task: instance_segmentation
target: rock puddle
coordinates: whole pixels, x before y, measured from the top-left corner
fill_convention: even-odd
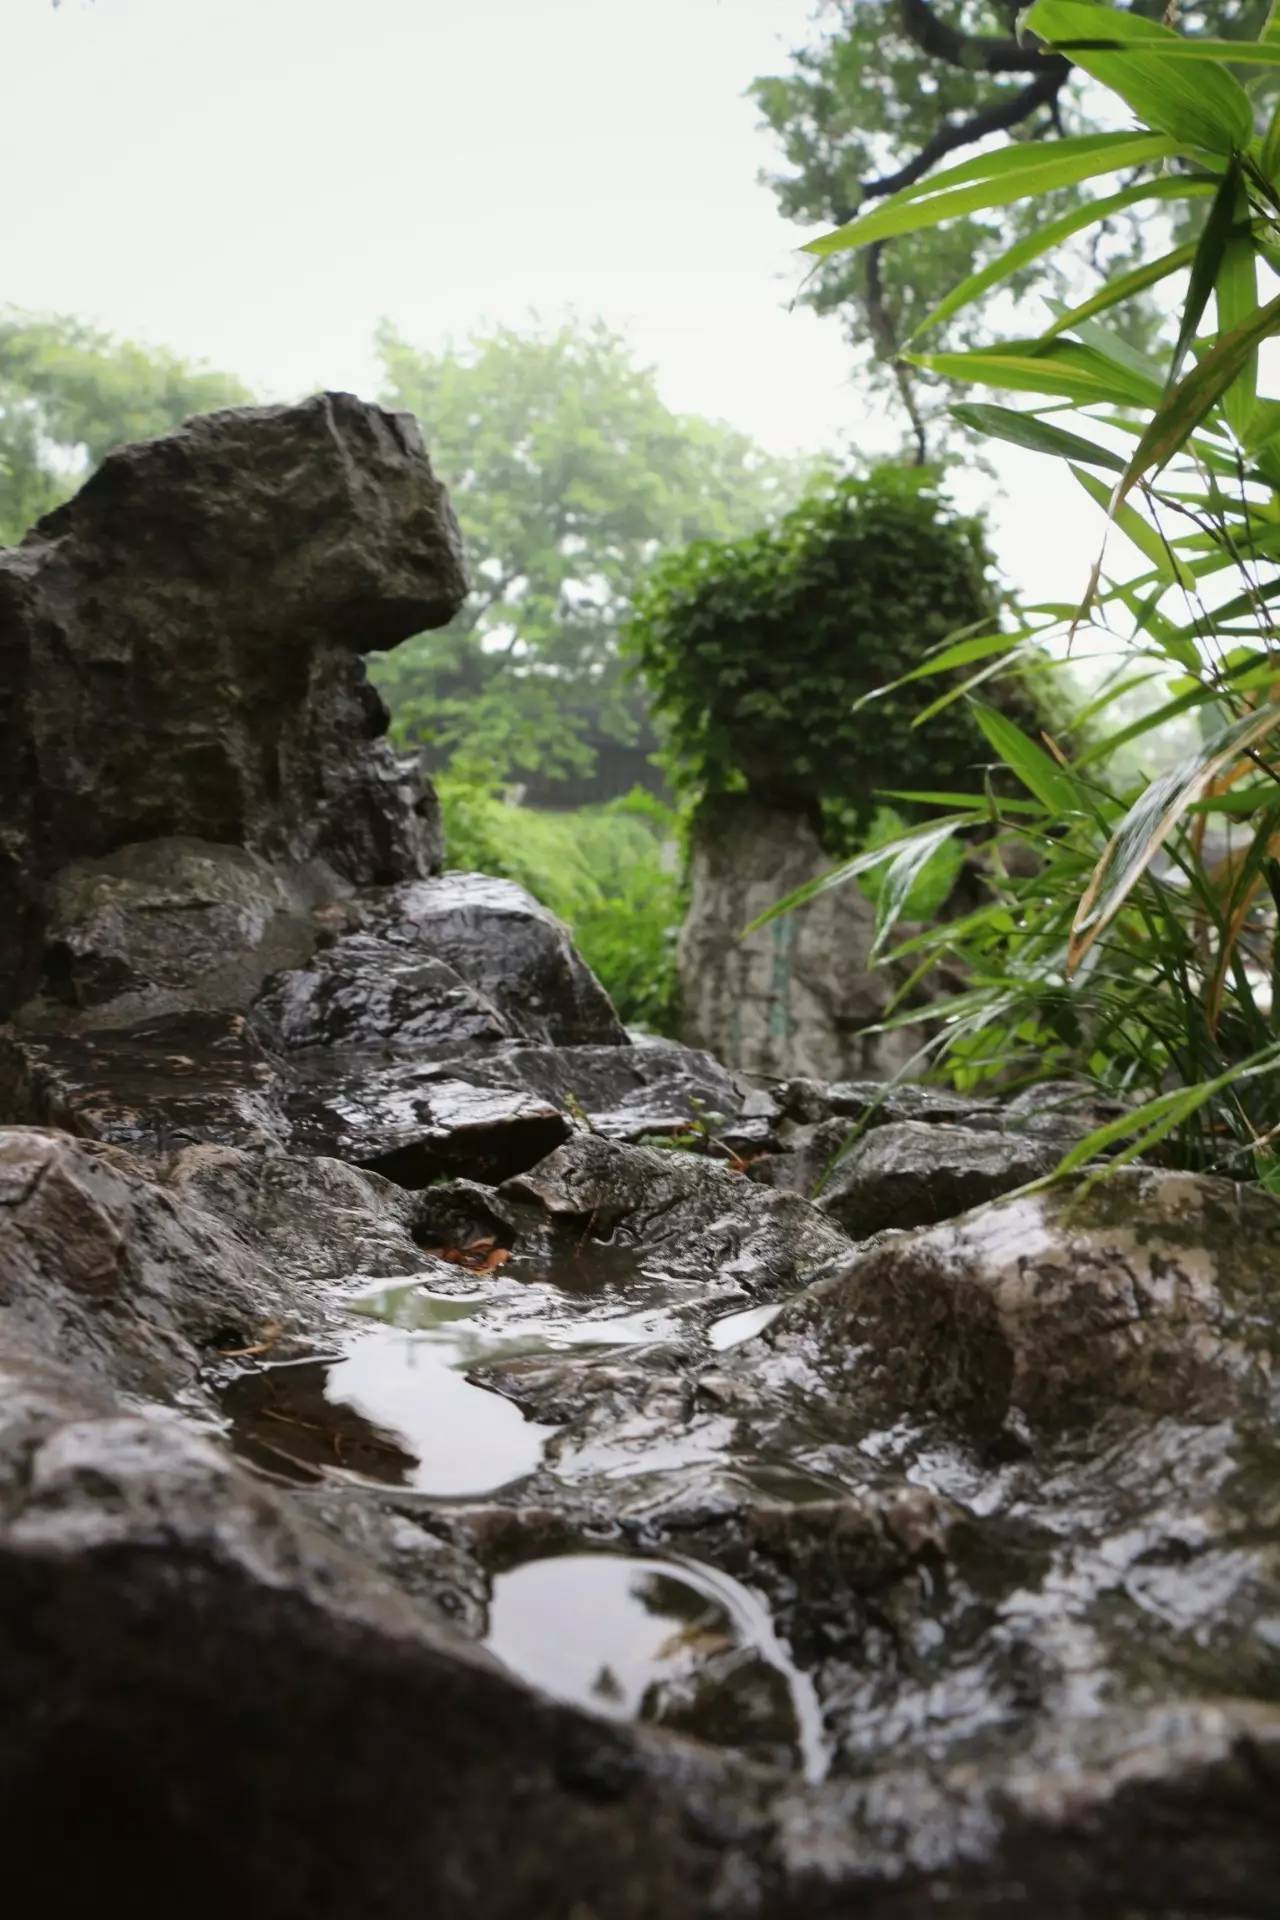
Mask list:
[[[800,1671],[776,1633],[768,1608],[757,1595],[721,1571],[680,1558],[578,1553],[533,1560],[496,1577],[485,1643],[506,1667],[557,1698],[612,1718],[660,1725],[800,1771],[810,1783],[822,1779],[830,1766],[830,1752],[812,1679]]]
[[[516,1256],[446,1292],[400,1279],[365,1287],[350,1299],[350,1319],[325,1352],[302,1358],[249,1357],[223,1377],[216,1393],[227,1441],[254,1469],[293,1484],[394,1491],[447,1504],[511,1495],[538,1472],[557,1427],[527,1416],[513,1400],[476,1376],[477,1370],[541,1358],[627,1355],[687,1336],[689,1311],[679,1280],[645,1263],[633,1248],[584,1238],[561,1244],[554,1257]],[[719,1568],[683,1555],[636,1555],[615,1550],[539,1554],[493,1575],[483,1642],[505,1667],[551,1696],[613,1719],[662,1726],[819,1780],[830,1770],[831,1752],[815,1687],[779,1636],[766,1598]],[[781,1310],[775,1302],[711,1318],[704,1331],[711,1351],[729,1351],[764,1330]],[[646,1444],[645,1476],[697,1460],[697,1446],[677,1437],[667,1459]],[[759,1487],[794,1499],[815,1491],[781,1467],[760,1470]],[[604,1480],[625,1471],[625,1457],[596,1463]]]

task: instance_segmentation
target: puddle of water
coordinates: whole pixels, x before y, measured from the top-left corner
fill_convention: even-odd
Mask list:
[[[797,1766],[810,1781],[823,1778],[829,1767],[829,1747],[812,1681],[797,1668],[774,1630],[768,1610],[756,1596],[724,1573],[685,1561],[582,1552],[529,1562],[494,1579],[486,1644],[512,1671],[556,1697],[616,1719],[646,1721]]]
[[[605,1241],[586,1234],[575,1238],[562,1234],[544,1258],[528,1252],[517,1255],[506,1269],[509,1274],[526,1281],[549,1283],[563,1292],[580,1296],[595,1296],[621,1289],[651,1289],[654,1283],[669,1285],[666,1275],[645,1267],[640,1250],[619,1241]]]
[[[662,1306],[637,1306],[623,1295],[614,1296],[588,1313],[552,1285],[519,1280],[509,1268],[480,1295],[434,1295],[415,1283],[396,1283],[359,1296],[352,1304],[356,1312],[400,1329],[436,1331],[446,1323],[468,1320],[469,1328],[452,1328],[462,1364],[473,1367],[489,1361],[591,1346],[607,1347],[647,1343],[671,1337],[679,1331],[678,1319]]]
[[[268,1365],[236,1376],[220,1394],[234,1444],[261,1467],[305,1481],[322,1474],[382,1482],[445,1498],[491,1494],[535,1471],[554,1428],[527,1421],[514,1403],[465,1376],[486,1363],[574,1349],[619,1347],[655,1342],[679,1331],[675,1318],[661,1307],[637,1306],[620,1291],[588,1311],[557,1287],[500,1275],[470,1293],[433,1294],[415,1282],[386,1285],[352,1300],[353,1310],[381,1325],[344,1343],[341,1353],[314,1360]]]
[[[708,1331],[708,1340],[711,1347],[718,1351],[727,1350],[757,1335],[770,1325],[782,1310],[782,1302],[755,1306],[723,1317],[713,1322]]]
[[[311,1480],[321,1473],[380,1482],[442,1497],[487,1495],[535,1471],[552,1429],[526,1420],[514,1403],[465,1379],[476,1343],[458,1301],[447,1301],[435,1329],[408,1334],[380,1330],[356,1339],[342,1356],[269,1366],[239,1375],[221,1392],[222,1409],[230,1417],[232,1443],[258,1464],[293,1479]]]

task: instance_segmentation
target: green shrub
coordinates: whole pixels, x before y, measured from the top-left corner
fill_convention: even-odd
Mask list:
[[[677,1015],[675,943],[683,906],[673,853],[677,817],[642,789],[602,807],[559,812],[537,810],[509,803],[494,789],[445,776],[438,783],[444,811],[448,867],[487,873],[517,881],[568,925],[583,956],[601,980],[625,1023],[661,1034],[674,1034]]]
[[[966,706],[953,704],[926,734],[912,726],[926,700],[909,692],[880,703],[871,715],[854,711],[857,699],[898,680],[955,630],[998,626],[998,597],[981,522],[956,511],[931,475],[886,466],[863,478],[844,478],[810,494],[778,523],[737,542],[697,544],[659,562],[638,601],[625,646],[652,690],[668,741],[668,770],[678,793],[694,802],[746,787],[768,802],[808,811],[823,824],[829,845],[867,829],[883,789],[937,789],[968,781],[990,752]]]

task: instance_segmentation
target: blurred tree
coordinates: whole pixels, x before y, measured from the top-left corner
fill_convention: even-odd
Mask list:
[[[825,28],[811,45],[793,51],[789,72],[756,79],[751,93],[780,143],[787,171],[764,175],[788,218],[811,225],[844,225],[866,201],[898,192],[992,138],[1030,139],[1096,130],[1108,97],[1062,57],[1044,55],[1033,38],[1023,41],[1016,28],[1019,0],[821,0],[815,18]],[[907,411],[916,459],[925,460],[931,421],[928,397],[893,354],[951,287],[1016,241],[1093,194],[1113,193],[1121,183],[1110,179],[1101,186],[1067,190],[822,262],[807,280],[801,298],[819,312],[838,312],[863,367],[882,384],[892,382]],[[1184,0],[1176,8],[1181,29],[1230,37],[1256,36],[1270,0]],[[1093,267],[1119,272],[1138,263],[1153,207],[1141,202],[1111,219],[1088,241]],[[1008,289],[1015,297],[1033,283],[1039,293],[1064,293],[1072,274],[1071,250],[1057,247],[1049,264],[1034,259]],[[1155,309],[1140,300],[1123,309],[1135,346],[1150,338]],[[930,346],[964,346],[975,307],[930,339]],[[1168,0],[1137,0],[1129,10],[1161,18]],[[1274,97],[1277,79],[1254,72],[1250,88]]]
[[[374,676],[392,707],[398,738],[425,747],[432,764],[472,778],[573,782],[589,776],[601,751],[652,745],[643,695],[624,675],[616,642],[640,579],[658,551],[700,538],[731,538],[781,513],[800,495],[809,467],[765,455],[747,436],[721,423],[672,413],[660,398],[652,371],[637,364],[624,340],[600,322],[521,331],[503,329],[436,351],[411,347],[389,324],[379,330],[385,404],[415,412],[463,526],[476,586],[463,614],[445,631],[421,636],[374,663]],[[636,778],[634,753],[621,785]]]
[[[250,401],[253,397],[239,379],[186,362],[169,352],[119,340],[67,316],[40,316],[8,310],[0,314],[0,545],[16,543],[36,519],[73,493],[93,466],[114,446],[168,430],[193,413]]]

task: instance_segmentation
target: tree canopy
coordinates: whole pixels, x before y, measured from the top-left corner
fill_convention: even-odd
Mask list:
[[[794,52],[788,71],[756,79],[752,93],[780,146],[784,167],[765,176],[786,216],[806,224],[843,225],[869,202],[923,181],[940,164],[994,139],[1037,140],[1116,124],[1115,103],[1071,62],[1017,29],[1017,0],[820,0],[816,40]],[[837,312],[868,377],[896,384],[910,417],[917,457],[924,459],[931,422],[927,402],[894,356],[952,285],[1100,191],[1091,186],[1066,188],[1016,206],[955,221],[821,261],[800,297],[819,312]],[[1065,293],[1083,263],[1116,275],[1143,258],[1142,236],[1153,215],[1149,202],[1121,209],[1077,247],[1061,243],[1008,280],[1014,297],[1033,287],[1050,297]],[[1267,0],[1189,0],[1176,10],[1189,31],[1252,36],[1266,12]],[[970,308],[930,343],[950,347],[970,344],[974,322]],[[1125,319],[1135,337],[1151,330],[1151,309],[1135,304]],[[1137,0],[1130,10],[1158,20],[1165,10],[1164,0]],[[1276,79],[1255,77],[1252,86],[1275,95]]]
[[[37,519],[65,499],[112,447],[168,430],[193,413],[249,402],[253,396],[238,378],[191,363],[170,352],[122,340],[68,316],[39,316],[12,310],[0,313],[0,545],[16,543]]]
[[[728,538],[774,517],[797,497],[806,474],[800,464],[767,456],[745,435],[720,422],[676,414],[662,401],[653,372],[637,362],[624,340],[600,321],[516,330],[504,328],[437,350],[414,347],[389,324],[379,331],[384,403],[415,412],[463,527],[476,584],[466,609],[448,629],[413,640],[375,665],[375,677],[393,709],[399,738],[424,747],[434,764],[473,776],[564,782],[588,776],[602,749],[653,745],[642,692],[626,678],[617,639],[642,576],[659,551],[701,538]]]

